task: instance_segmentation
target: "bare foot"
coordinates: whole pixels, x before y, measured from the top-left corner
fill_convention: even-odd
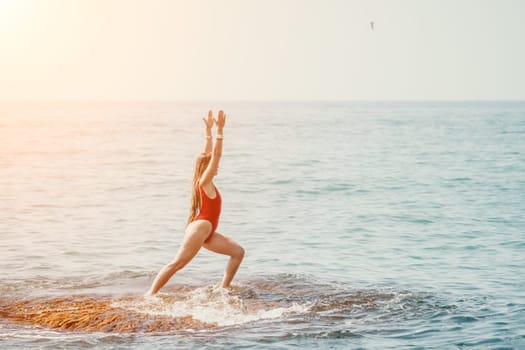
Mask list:
[[[150,291],[147,291],[144,295],[144,297],[149,298],[149,297],[153,297],[155,294]]]

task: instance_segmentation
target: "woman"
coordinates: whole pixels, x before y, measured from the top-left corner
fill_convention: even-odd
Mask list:
[[[206,128],[206,140],[204,152],[199,155],[196,162],[190,212],[184,238],[180,248],[174,260],[162,268],[156,277],[146,296],[155,295],[167,282],[174,274],[188,264],[202,247],[217,253],[229,255],[230,258],[225,270],[221,286],[225,288],[229,287],[234,276],[238,269],[244,256],[244,249],[231,238],[216,231],[221,209],[221,197],[212,180],[217,174],[222,151],[223,135],[223,130],[225,123],[225,117],[223,110],[219,112],[217,120],[213,119],[212,111],[209,111],[207,118],[203,118]],[[214,149],[212,142],[212,128],[215,121],[217,128],[216,143]]]

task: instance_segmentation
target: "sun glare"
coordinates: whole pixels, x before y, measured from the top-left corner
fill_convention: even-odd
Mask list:
[[[7,32],[12,31],[16,29],[17,25],[21,20],[23,15],[28,9],[28,5],[27,1],[13,0],[0,0],[0,32]]]

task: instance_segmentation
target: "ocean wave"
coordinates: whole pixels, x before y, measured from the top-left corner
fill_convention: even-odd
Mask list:
[[[130,333],[173,332],[196,330],[213,330],[231,327],[259,327],[263,324],[305,325],[317,330],[319,324],[345,321],[348,326],[357,329],[371,322],[396,322],[402,320],[427,318],[441,311],[454,310],[447,305],[440,303],[433,294],[387,288],[352,289],[345,285],[316,281],[311,277],[286,274],[257,278],[227,289],[208,284],[202,285],[180,284],[174,287],[167,287],[155,297],[145,297],[140,294],[109,294],[63,293],[74,285],[78,288],[95,287],[124,279],[144,279],[144,274],[127,271],[112,274],[86,284],[86,280],[69,281],[69,285],[60,280],[63,290],[62,294],[42,295],[22,298],[18,297],[3,298],[0,302],[0,318],[15,323],[23,322],[46,328],[88,332]],[[330,326],[329,330],[311,331],[304,333],[317,337],[336,337],[355,336],[344,329],[336,332]]]
[[[308,304],[291,303],[291,305],[280,305],[280,303],[251,303],[247,299],[243,300],[240,296],[230,292],[226,289],[215,286],[205,286],[197,288],[186,293],[181,293],[178,298],[174,299],[168,294],[162,294],[158,297],[120,301],[112,304],[114,306],[142,314],[157,316],[166,316],[174,318],[190,317],[195,320],[208,324],[218,326],[229,326],[270,319],[279,318],[287,314],[302,313],[308,311]]]

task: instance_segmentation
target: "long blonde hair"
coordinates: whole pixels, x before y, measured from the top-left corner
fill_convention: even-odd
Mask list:
[[[207,167],[211,159],[211,153],[201,153],[196,159],[192,190],[191,203],[189,215],[188,220],[188,224],[192,222],[198,214],[197,214],[201,206],[201,198],[199,188],[199,182],[200,178]]]

